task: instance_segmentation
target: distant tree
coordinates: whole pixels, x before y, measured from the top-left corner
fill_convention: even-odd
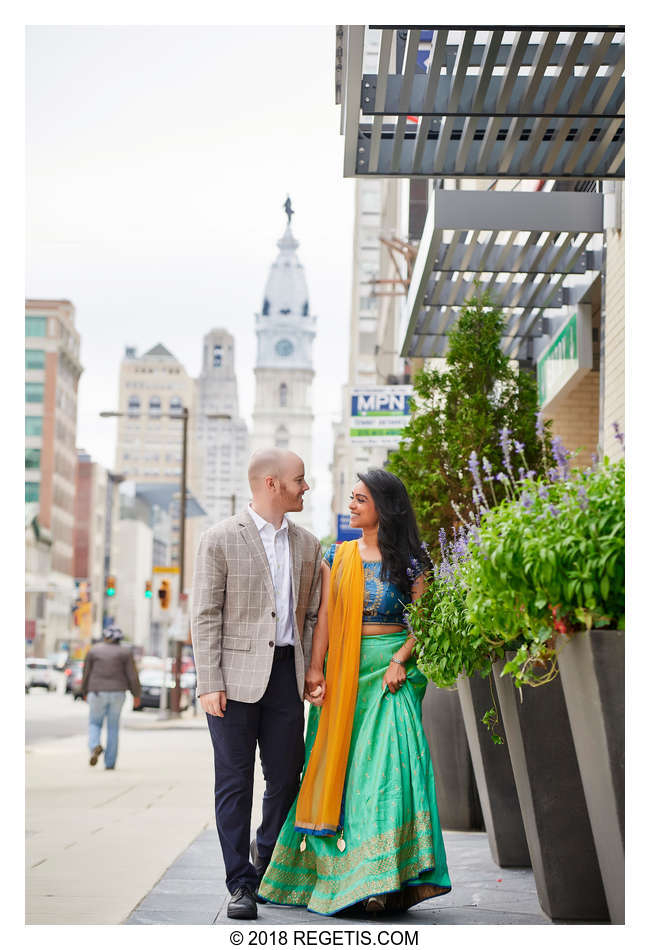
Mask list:
[[[436,544],[441,527],[448,533],[460,520],[454,506],[469,520],[474,482],[470,468],[470,460],[473,450],[489,505],[502,499],[506,489],[490,474],[504,468],[504,451],[517,478],[520,470],[539,470],[543,451],[549,451],[549,422],[539,428],[541,439],[537,435],[537,393],[535,375],[527,370],[513,368],[500,346],[505,329],[504,314],[484,295],[472,297],[463,305],[458,322],[449,335],[445,370],[424,369],[415,376],[411,419],[398,449],[391,454],[387,467],[401,478],[407,487],[423,537],[430,544]]]

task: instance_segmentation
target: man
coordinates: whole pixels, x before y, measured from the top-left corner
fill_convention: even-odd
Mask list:
[[[214,751],[216,821],[226,869],[226,884],[232,896],[227,911],[229,918],[256,919],[255,892],[270,860],[277,837],[297,792],[304,758],[304,674],[309,665],[312,637],[319,610],[321,554],[320,543],[311,533],[288,520],[285,513],[302,510],[304,493],[309,490],[302,460],[292,452],[273,449],[253,454],[247,471],[253,500],[245,511],[210,528],[202,535],[196,557],[192,596],[192,636],[198,680],[197,693],[206,714]],[[248,861],[255,753],[258,742],[265,781],[262,822],[250,846],[254,864]]]
[[[103,721],[107,720],[107,734],[105,756],[105,769],[112,771],[115,767],[118,748],[119,720],[127,689],[133,694],[135,708],[140,704],[140,683],[131,651],[121,645],[122,631],[115,627],[107,627],[103,633],[103,641],[91,647],[85,659],[82,677],[81,690],[84,700],[89,699],[89,733],[90,765],[95,766],[104,749],[100,743]]]

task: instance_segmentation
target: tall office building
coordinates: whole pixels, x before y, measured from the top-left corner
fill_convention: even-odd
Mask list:
[[[104,568],[107,528],[107,505],[110,486],[109,474],[103,466],[96,462],[83,450],[79,450],[77,455],[74,534],[74,575],[79,594],[83,595],[91,606],[82,626],[75,631],[76,638],[84,640],[89,647],[91,637],[97,639],[101,634],[102,627],[105,577]]]
[[[75,311],[71,301],[27,299],[26,304],[25,479],[25,502],[38,506],[37,522],[51,535],[51,570],[47,584],[47,605],[43,640],[38,646],[39,651],[49,651],[68,639],[70,628],[70,607],[74,595],[73,572],[73,539],[76,460],[77,393],[82,367],[80,361],[80,336],[74,325]]]
[[[187,490],[196,497],[199,478],[195,438],[195,382],[182,365],[160,342],[138,358],[135,348],[127,347],[120,369],[118,408],[123,415],[119,418],[115,470],[136,484],[138,492],[146,493],[150,504],[156,504],[172,513],[171,542],[168,552],[170,565],[179,565],[179,509],[182,451],[182,428],[181,411],[185,406],[189,411],[187,450]],[[185,588],[189,586],[196,535],[204,521],[200,518],[189,517],[186,523],[185,554]],[[113,572],[119,582],[119,564]]]
[[[248,435],[246,423],[239,416],[237,381],[235,373],[235,348],[233,336],[224,329],[213,329],[204,336],[201,374],[197,381],[197,401],[196,440],[200,469],[199,497],[208,517],[208,523],[214,524],[246,506],[250,495],[247,481]]]
[[[279,253],[271,267],[264,291],[262,309],[256,316],[257,354],[255,369],[256,387],[253,417],[252,451],[275,446],[292,450],[304,460],[307,479],[311,485],[313,412],[312,407],[312,383],[314,375],[312,356],[312,347],[316,332],[316,317],[311,313],[304,270],[296,254],[299,244],[292,232],[290,220],[293,213],[287,201],[288,224],[278,243]],[[303,512],[290,515],[294,522],[311,530],[311,501],[307,493]]]

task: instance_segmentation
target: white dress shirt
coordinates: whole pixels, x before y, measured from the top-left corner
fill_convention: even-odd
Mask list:
[[[273,525],[260,516],[249,503],[249,511],[257,528],[265,550],[275,591],[276,615],[276,646],[294,645],[294,639],[292,618],[293,614],[293,604],[291,574],[291,562],[288,531],[288,522],[285,516],[280,527],[277,531]]]

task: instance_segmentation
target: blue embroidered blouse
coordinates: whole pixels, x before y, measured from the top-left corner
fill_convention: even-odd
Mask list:
[[[362,622],[383,625],[406,625],[406,619],[404,609],[404,595],[396,586],[388,581],[383,581],[380,576],[382,561],[362,561],[364,573],[364,601]],[[331,569],[336,551],[336,544],[331,544],[324,557]],[[414,579],[423,573],[423,568],[413,566],[413,573]]]

